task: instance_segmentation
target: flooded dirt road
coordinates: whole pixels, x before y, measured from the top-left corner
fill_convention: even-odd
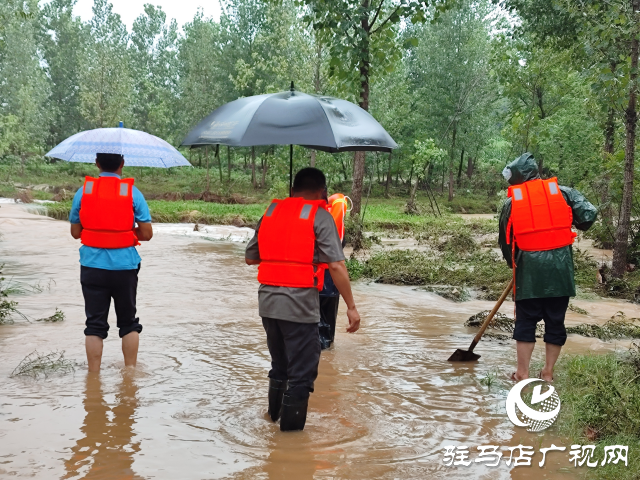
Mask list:
[[[4,263],[4,277],[35,288],[17,297],[20,309],[32,319],[49,316],[58,308],[65,312],[66,321],[55,324],[17,320],[15,324],[0,326],[0,478],[71,479],[286,479],[541,478],[578,478],[584,471],[569,464],[565,453],[549,457],[544,468],[537,466],[542,454],[536,453],[531,467],[486,467],[476,462],[469,466],[447,467],[442,465],[444,445],[467,445],[475,455],[477,445],[531,446],[568,445],[552,429],[538,436],[511,426],[503,406],[510,383],[503,380],[489,389],[479,381],[490,371],[504,376],[514,368],[515,352],[511,342],[483,341],[475,351],[483,356],[478,364],[451,365],[445,360],[457,347],[468,347],[474,331],[461,326],[465,318],[492,305],[478,301],[456,304],[426,292],[408,288],[359,283],[354,290],[364,325],[355,335],[344,334],[346,315],[342,304],[335,347],[323,353],[305,431],[285,434],[265,418],[269,360],[264,333],[257,311],[256,269],[243,264],[244,244],[195,238],[160,227],[153,241],[138,248],[142,257],[138,303],[143,331],[137,371],[125,372],[113,312],[109,315],[113,326],[104,347],[103,370],[99,376],[87,376],[84,363],[83,304],[79,281],[78,244],[68,234],[68,224],[28,213],[21,206],[2,205],[0,210],[0,264]],[[66,350],[66,357],[80,363],[75,373],[41,379],[8,378],[21,359],[34,351]],[[630,304],[575,302],[590,312],[589,321],[603,322],[621,308],[629,316],[640,316],[638,309]],[[615,344],[570,336],[567,350],[575,352],[615,349]],[[585,316],[570,313],[571,322],[585,322]],[[506,304],[502,311],[511,312],[514,304]]]

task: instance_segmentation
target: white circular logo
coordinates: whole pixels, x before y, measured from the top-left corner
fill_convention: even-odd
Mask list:
[[[549,427],[555,422],[560,410],[560,399],[554,387],[548,384],[548,389],[543,393],[541,392],[542,386],[538,384],[534,387],[530,402],[531,406],[527,405],[522,397],[522,391],[525,386],[535,382],[547,383],[542,380],[537,378],[521,380],[511,389],[507,397],[506,404],[506,408],[509,419],[515,426],[528,427],[526,431],[533,432],[539,432]],[[531,407],[539,404],[539,410]]]

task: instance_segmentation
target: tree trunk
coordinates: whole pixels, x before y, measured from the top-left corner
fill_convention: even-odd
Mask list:
[[[216,155],[218,163],[219,171],[220,184],[222,187],[223,181],[223,171],[221,162],[221,158],[219,150],[220,150],[220,144],[216,145]]]
[[[432,162],[430,162],[427,171],[426,178],[425,182],[429,188],[433,180],[432,180],[434,168],[434,163]]]
[[[631,212],[633,198],[635,147],[637,116],[636,104],[637,96],[637,75],[639,48],[639,39],[635,35],[631,42],[631,62],[629,100],[625,115],[625,162],[623,191],[618,225],[616,235],[612,265],[612,275],[616,278],[621,278],[626,271]],[[636,0],[633,0],[631,5],[635,8]]]
[[[228,170],[227,175],[228,179],[227,179],[229,184],[230,184],[231,176],[231,172],[232,168],[231,159],[230,146],[227,146],[227,162]]]
[[[607,240],[601,239],[601,248],[610,249],[614,248],[615,238],[614,211],[612,207],[609,186],[611,179],[607,168],[596,184],[597,188],[600,192],[600,206],[599,211],[602,223],[608,235]],[[615,110],[610,107],[608,111],[607,118],[604,130],[604,144],[603,149],[605,162],[614,153],[615,147]]]
[[[266,185],[266,177],[268,169],[268,158],[267,153],[264,154],[263,165],[261,182],[261,186],[263,189]]]
[[[409,184],[410,190],[410,195],[409,200],[407,204],[406,213],[415,214],[419,213],[415,200],[417,190],[420,179],[421,178],[417,176],[415,184]]]
[[[466,175],[469,180],[472,178],[474,167],[474,162],[473,157],[469,156],[468,155],[467,162],[467,168]]]
[[[342,171],[345,183],[348,179],[347,167],[345,164],[344,159],[342,155],[339,155],[340,160],[342,168]]]
[[[208,150],[208,146],[205,146],[206,167],[206,190],[207,194],[210,190],[210,168]]]
[[[538,156],[536,158],[538,165],[539,173],[542,178],[544,178],[543,175],[544,161],[544,157],[540,154],[538,154]]]
[[[256,158],[255,153],[255,147],[251,147],[251,180],[253,188],[256,188],[257,184],[256,183],[256,161],[255,163]]]
[[[351,216],[359,215],[361,211],[363,182],[365,170],[366,153],[362,151],[357,151],[354,156],[353,179],[351,193],[351,198],[353,202],[353,206],[351,212]],[[362,55],[359,67],[360,79],[360,96],[359,105],[363,110],[368,111],[369,105],[369,70],[370,64],[369,53],[369,35],[363,36]],[[361,18],[361,26],[364,31],[368,33],[370,29],[368,13],[369,0],[362,0],[362,10],[364,13]]]
[[[412,181],[414,172],[415,162],[414,160],[411,165],[410,173],[409,177],[408,182],[409,189],[411,189]]]
[[[316,42],[316,57],[314,77],[314,89],[316,94],[319,94],[321,90],[321,78],[322,56],[322,50],[323,46],[318,40],[317,34],[315,37]]]
[[[310,167],[315,167],[316,163],[316,152],[315,150],[311,150],[310,161]]]
[[[354,216],[360,213],[361,209],[363,182],[365,171],[365,151],[359,151],[354,153],[353,179],[351,193],[351,198],[353,202],[353,206],[351,211],[351,215]]]
[[[604,131],[604,151],[606,154],[613,155],[615,147],[615,108],[610,107],[608,111],[606,124]]]
[[[386,177],[385,192],[385,196],[389,196],[389,189],[391,181],[392,160],[392,153],[389,153],[388,160],[388,168]]]
[[[450,157],[449,166],[449,184],[448,201],[452,201],[454,192],[453,178],[453,163],[454,159],[455,145],[457,130],[457,124],[454,120],[452,136],[452,141]]]
[[[457,178],[457,183],[458,189],[461,185],[462,167],[463,166],[464,154],[465,151],[463,147],[461,150],[461,154],[458,171]]]

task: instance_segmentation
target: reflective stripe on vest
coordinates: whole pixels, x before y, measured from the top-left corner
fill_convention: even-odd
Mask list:
[[[258,233],[258,243],[261,262],[258,268],[258,280],[261,284],[277,286],[301,288],[316,288],[322,291],[326,264],[313,264],[316,235],[314,231],[314,222],[318,208],[326,208],[326,201],[309,201],[302,198],[294,197],[283,200],[273,200],[262,219]]]
[[[347,201],[344,195],[340,193],[337,193],[329,197],[328,208],[329,213],[331,214],[336,224],[341,242],[344,238],[345,228],[344,221],[347,210]]]
[[[80,220],[82,226],[81,241],[85,246],[110,249],[132,247],[140,244],[133,230],[135,219],[134,215],[132,191],[135,179],[120,179],[116,177],[86,177],[81,201]]]
[[[556,177],[546,180],[531,180],[519,185],[509,187],[508,195],[511,199],[511,216],[509,222],[510,227],[513,233],[514,241],[518,248],[525,251],[538,251],[549,250],[571,245],[577,235],[571,230],[572,220],[572,211],[560,191]],[[510,242],[510,235],[508,230],[507,235],[507,241]]]

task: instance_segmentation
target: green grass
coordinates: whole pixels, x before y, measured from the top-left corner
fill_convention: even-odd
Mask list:
[[[407,215],[403,213],[401,202],[382,200],[378,199],[369,203],[364,218],[365,230],[403,236],[418,236],[421,241],[439,241],[448,236],[467,235],[460,241],[468,243],[471,234],[495,234],[497,230],[497,222],[493,220],[477,219],[467,220],[457,215],[448,214],[438,217],[429,215],[419,216]],[[175,201],[161,200],[148,200],[152,216],[154,222],[163,223],[194,222],[209,224],[235,224],[240,220],[247,225],[254,225],[266,209],[268,202],[259,203],[235,204],[207,202],[200,200]],[[67,200],[47,206],[48,216],[59,219],[67,219],[71,206],[71,201]]]
[[[450,235],[464,225],[469,225],[469,230],[479,234],[492,233],[497,233],[497,221],[485,219],[466,219],[458,215],[453,215],[444,209],[441,216],[436,216],[428,209],[422,209],[421,215],[411,215],[404,213],[406,199],[378,199],[370,199],[363,213],[365,230],[390,230],[400,233],[405,232],[410,234],[418,232],[429,233],[435,235]]]
[[[157,223],[194,223],[231,225],[244,226],[242,225],[254,226],[265,211],[267,204],[223,204],[201,201],[202,200],[180,201],[149,200],[148,203],[153,221]],[[71,200],[55,204],[47,205],[47,215],[60,220],[67,220],[71,206]]]
[[[591,469],[587,473],[590,478],[625,480],[630,479],[637,479],[640,471],[640,384],[640,352],[637,347],[629,353],[624,355],[617,354],[564,356],[559,363],[556,371],[554,384],[561,398],[562,406],[557,425],[561,434],[568,437],[572,443],[584,445],[597,443],[596,455],[602,460],[604,445],[629,445],[629,466],[620,465],[608,465]]]
[[[18,302],[12,300],[8,300],[8,295],[17,293],[18,289],[14,286],[8,285],[5,280],[5,278],[0,276],[0,325],[7,324],[13,324],[14,322],[13,317],[17,315],[21,317],[26,318],[17,308]],[[0,265],[0,275],[2,275],[1,269],[5,265]]]
[[[629,300],[640,304],[640,270],[636,270],[632,272],[626,272],[622,279],[611,278],[608,267],[605,272],[605,276],[607,280],[606,284],[598,285],[596,289],[597,293],[604,296]]]
[[[461,288],[475,288],[481,291],[481,297],[491,300],[497,299],[510,279],[512,272],[503,260],[491,252],[475,252],[463,258],[456,254],[446,254],[438,256],[433,254],[414,250],[392,250],[374,253],[370,258],[363,261],[353,259],[346,262],[352,279],[364,278],[371,279],[379,283],[403,285],[449,285]]]
[[[57,352],[51,352],[47,354],[41,354],[35,351],[25,357],[11,373],[9,377],[30,377],[34,379],[42,377],[46,378],[53,374],[61,374],[75,371],[76,362],[64,358],[65,351]]]
[[[48,317],[38,319],[35,321],[54,323],[61,322],[65,320],[65,316],[64,312],[56,308],[55,313],[52,315]]]
[[[234,204],[223,204],[200,201],[177,201],[173,202],[158,200],[149,200],[149,206],[153,221],[160,223],[170,223],[191,222],[207,224],[231,224],[240,226],[244,225],[255,226],[267,207],[267,204],[248,204],[244,205]]]

